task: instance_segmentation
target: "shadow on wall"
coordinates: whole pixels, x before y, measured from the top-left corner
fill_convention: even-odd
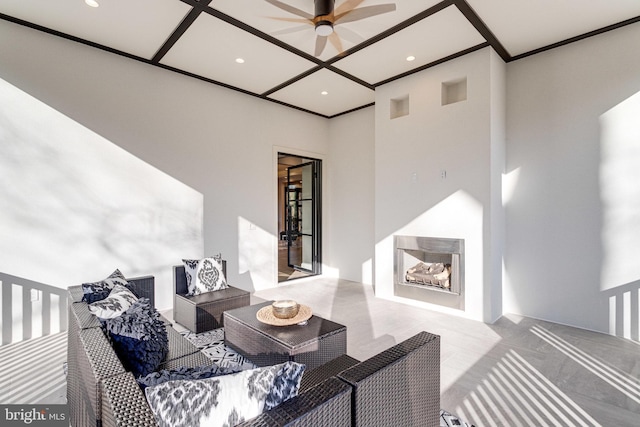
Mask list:
[[[273,250],[277,242],[276,236],[259,227],[254,223],[245,218],[240,216],[238,219],[237,239],[238,249],[238,272],[241,276],[246,275],[250,284],[249,288],[243,286],[244,289],[251,292],[272,287],[277,281],[276,277],[277,265],[273,258]]]
[[[0,151],[0,178],[4,184],[0,190],[3,207],[0,213],[0,231],[3,236],[0,246],[0,270],[63,288],[75,284],[102,279],[118,268],[127,276],[153,274],[159,287],[156,291],[158,309],[171,306],[171,266],[184,257],[201,257],[203,250],[202,224],[204,199],[202,195],[8,83],[0,79]]]
[[[529,93],[522,91],[515,94],[512,109],[508,181],[515,181],[514,191],[506,198],[507,246],[505,253],[505,269],[509,279],[505,287],[506,311],[639,340],[640,315],[637,283],[640,279],[637,247],[640,240],[640,154],[640,95],[637,91],[638,83],[636,77],[607,85],[593,84],[586,89],[583,81],[572,81],[562,86],[542,85],[543,89]],[[634,89],[628,90],[624,84],[633,84]]]
[[[601,292],[609,301],[609,333],[622,337],[640,341],[640,311],[639,307],[640,269],[637,250],[640,239],[640,153],[640,91],[615,106],[600,116],[601,137],[600,142],[601,157],[600,170],[600,196],[603,208],[602,240],[603,248],[603,258],[600,285]]]

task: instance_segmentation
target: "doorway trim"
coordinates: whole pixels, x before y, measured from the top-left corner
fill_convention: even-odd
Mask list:
[[[278,157],[280,153],[293,155],[305,158],[320,160],[322,165],[321,177],[320,214],[322,219],[320,237],[318,244],[320,248],[326,248],[326,217],[326,194],[327,188],[326,155],[320,153],[303,150],[291,147],[273,145],[272,150],[272,166],[273,170],[272,175],[272,206],[274,230],[274,242],[272,254],[274,261],[273,282],[277,287],[278,283],[278,254],[279,246],[278,223],[279,208],[278,191],[279,182],[278,177]],[[324,275],[325,267],[325,254],[323,249],[319,259],[320,267],[320,273],[309,277],[320,277]],[[305,280],[303,278],[295,280]],[[287,283],[286,281],[279,283]]]

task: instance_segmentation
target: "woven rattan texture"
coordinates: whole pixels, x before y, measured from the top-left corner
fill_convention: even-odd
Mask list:
[[[67,288],[68,290],[69,302],[78,302],[82,301],[83,294],[82,287],[83,286],[78,285],[76,286],[71,286]]]
[[[302,393],[311,388],[333,376],[335,376],[347,369],[359,363],[359,361],[350,356],[344,354],[314,369],[306,369],[303,375],[300,386],[299,392]]]
[[[70,319],[68,327],[67,354],[67,402],[73,427],[78,427],[88,425],[95,422],[95,414],[90,414],[84,399],[82,398],[83,394],[82,384],[80,370],[77,362],[78,358],[77,352],[80,347],[78,333],[79,327],[72,311],[74,305],[71,301],[68,305],[68,318]]]
[[[169,351],[164,361],[168,361],[192,354],[193,354],[199,351],[197,347],[189,341],[185,339],[174,328],[166,326],[169,345]]]
[[[159,367],[158,370],[167,369],[175,369],[181,367],[188,367],[207,366],[212,365],[211,360],[201,352],[199,351],[196,353],[181,357],[177,359],[169,360],[164,361]]]
[[[127,280],[131,285],[134,292],[139,298],[147,298],[150,300],[151,306],[155,306],[155,299],[154,276],[143,276],[145,277],[131,278],[127,278]]]
[[[240,427],[308,426],[313,427],[346,427],[351,425],[351,387],[336,378],[331,378],[326,381],[271,410],[266,412],[255,418],[239,425]]]
[[[132,374],[127,372],[107,379],[103,381],[103,402],[102,427],[156,427],[156,421],[143,393],[137,384]]]
[[[206,302],[200,302],[195,305],[195,313],[196,317],[195,332],[198,333],[218,328],[224,326],[223,312],[241,307],[248,306],[250,302],[250,293],[233,287],[228,288],[220,291],[211,292],[213,293],[229,295],[222,299],[219,299],[219,294],[214,300]],[[202,295],[208,296],[206,293]]]
[[[329,321],[331,327],[323,327],[325,320],[315,316],[311,318],[307,326],[294,326],[282,327],[264,325],[255,319],[256,308],[252,312],[243,310],[243,318],[235,317],[236,311],[225,313],[225,343],[259,366],[267,366],[284,362],[288,360],[306,364],[308,369],[312,369],[346,353],[346,327]],[[247,321],[247,316],[251,317],[251,322]]]
[[[236,318],[239,322],[244,323],[248,327],[269,336],[290,348],[293,348],[315,342],[319,336],[327,335],[341,331],[346,330],[345,326],[318,316],[312,316],[308,321],[306,326],[295,325],[283,327],[268,325],[263,323],[258,320],[256,315],[259,310],[264,307],[270,305],[273,301],[268,301],[263,303],[241,308],[225,313],[225,323],[228,317]]]
[[[389,426],[438,425],[440,402],[440,337],[423,332],[343,372],[338,376],[354,386],[354,427],[384,427]]]
[[[101,380],[117,374],[125,372],[123,367],[101,329],[97,328],[79,330],[79,335],[78,356],[77,361],[80,374],[80,386],[82,391],[81,395],[85,395],[88,400],[90,407],[90,412],[92,412],[97,420],[101,419],[101,389],[100,384]]]
[[[186,296],[187,290],[187,284],[184,266],[173,266],[174,278],[174,320],[193,332],[199,333],[223,327],[223,312],[229,310],[250,305],[250,293],[246,291],[231,286],[223,290],[205,293],[195,296]],[[226,277],[226,261],[222,260],[223,272]]]
[[[74,323],[71,320],[75,321],[79,329],[83,329],[97,327],[101,327],[101,324],[97,317],[90,312],[87,304],[83,302],[79,302],[71,304],[72,310],[70,316],[73,316],[73,319],[70,319],[70,323]]]

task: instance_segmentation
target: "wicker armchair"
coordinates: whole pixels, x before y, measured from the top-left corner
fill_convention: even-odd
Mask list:
[[[184,266],[173,266],[174,278],[174,301],[173,316],[175,321],[195,333],[199,333],[222,327],[223,323],[223,311],[250,305],[250,293],[244,290],[230,286],[226,289],[201,294],[193,296],[187,296],[187,281]],[[223,272],[226,278],[226,260],[222,261]]]

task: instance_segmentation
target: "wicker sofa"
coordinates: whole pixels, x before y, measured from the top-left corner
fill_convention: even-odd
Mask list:
[[[255,418],[244,422],[239,426],[347,426],[438,425],[440,397],[440,337],[423,332],[363,362],[344,355],[304,374],[298,396]],[[133,375],[125,370],[100,327],[98,319],[88,311],[87,303],[81,301],[83,290],[78,286],[68,288],[69,308],[67,395],[72,427],[99,426],[158,426],[152,412]],[[161,368],[171,369],[183,366],[193,367],[212,363],[195,347],[167,324],[170,351]],[[153,303],[153,276],[129,280],[133,284],[138,295],[148,297]]]

